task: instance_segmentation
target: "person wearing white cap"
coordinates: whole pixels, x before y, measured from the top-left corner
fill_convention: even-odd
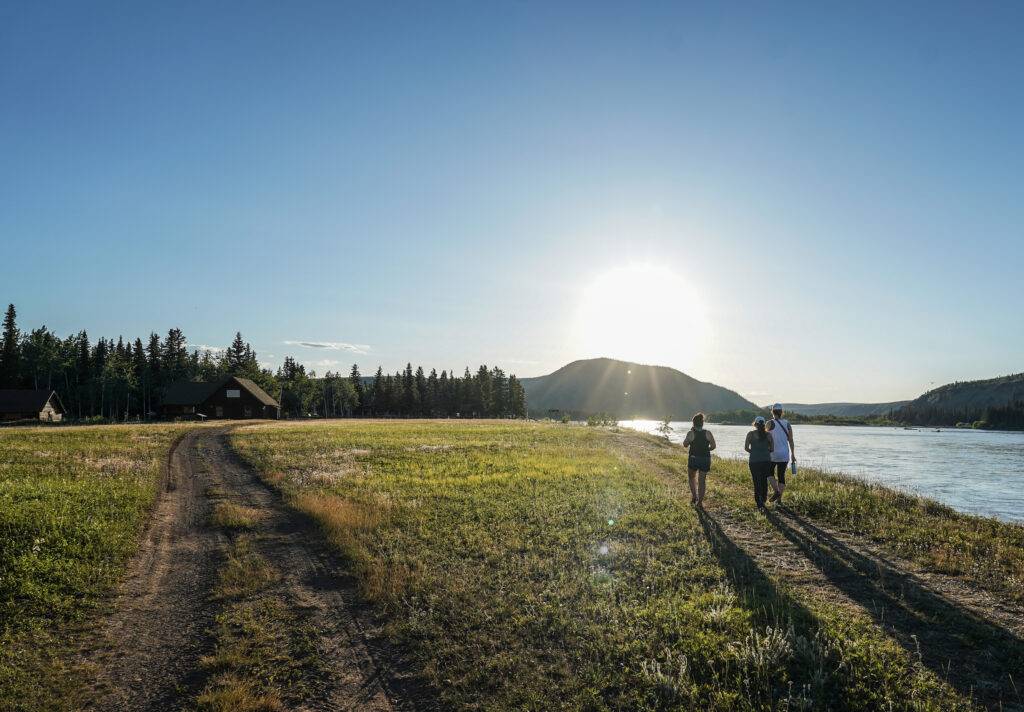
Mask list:
[[[772,464],[771,473],[767,480],[775,492],[769,500],[771,502],[781,502],[784,490],[786,470],[790,462],[796,463],[795,446],[792,428],[788,420],[783,418],[783,406],[779,403],[775,403],[771,408],[772,418],[768,423],[768,431],[772,438],[772,447],[771,460]]]

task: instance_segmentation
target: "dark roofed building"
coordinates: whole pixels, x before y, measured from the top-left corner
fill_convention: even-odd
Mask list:
[[[49,389],[32,390],[28,389],[1,389],[0,394],[0,420],[15,420],[36,419],[47,422],[61,422],[65,410],[56,392]]]
[[[169,386],[162,402],[161,408],[162,416],[170,418],[194,418],[199,417],[241,419],[257,418],[274,419],[278,417],[279,404],[252,380],[230,376],[214,382],[178,382]]]

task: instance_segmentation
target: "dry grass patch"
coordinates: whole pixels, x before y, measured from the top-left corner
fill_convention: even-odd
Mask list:
[[[198,708],[205,712],[281,712],[286,709],[279,697],[276,693],[262,694],[255,692],[252,685],[246,681],[230,675],[226,675],[217,681],[217,686],[201,694],[197,699]]]
[[[215,506],[210,520],[212,525],[218,527],[226,529],[253,529],[263,515],[256,509],[242,506],[229,502],[218,502]]]
[[[279,579],[279,575],[268,562],[255,551],[250,536],[244,535],[238,538],[228,555],[224,565],[221,569],[215,595],[220,598],[234,598],[254,594],[266,588]]]
[[[295,507],[315,520],[323,530],[329,541],[354,562],[361,564],[369,564],[369,557],[361,536],[379,526],[383,518],[380,510],[339,496],[313,492],[296,495],[292,503]]]
[[[201,665],[212,676],[196,700],[196,706],[205,712],[272,712],[295,708],[298,701],[307,698],[310,683],[322,676],[323,666],[315,648],[315,634],[296,615],[290,604],[278,598],[261,596],[230,603],[218,617],[214,634],[216,642],[213,653],[200,659]]]

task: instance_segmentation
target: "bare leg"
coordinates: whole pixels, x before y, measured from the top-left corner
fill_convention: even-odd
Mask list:
[[[698,470],[688,469],[688,478],[691,495],[691,503],[696,503],[698,498],[697,484],[695,478]]]
[[[706,490],[706,480],[707,472],[703,471],[699,471],[699,482],[697,498],[697,504],[701,505],[704,499]]]
[[[775,492],[780,495],[782,494],[782,488],[774,476],[770,476],[766,479],[770,485]]]

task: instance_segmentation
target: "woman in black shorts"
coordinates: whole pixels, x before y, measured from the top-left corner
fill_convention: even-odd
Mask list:
[[[713,435],[704,429],[704,413],[697,413],[692,420],[693,426],[687,433],[683,442],[683,447],[689,449],[688,466],[688,476],[691,493],[691,504],[698,506],[702,504],[705,494],[706,476],[711,467],[711,451],[715,449],[716,445]]]

